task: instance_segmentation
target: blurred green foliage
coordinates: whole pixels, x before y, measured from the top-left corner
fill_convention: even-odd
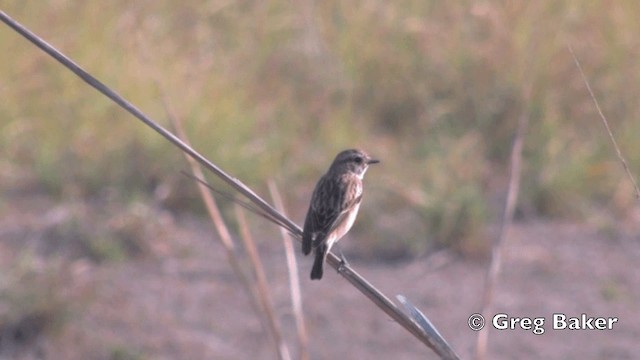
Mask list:
[[[152,117],[167,123],[161,92],[184,121],[196,149],[251,186],[263,190],[266,179],[273,178],[285,189],[292,208],[304,209],[313,184],[338,150],[360,146],[383,160],[382,166],[372,169],[366,181],[369,193],[363,221],[368,222],[409,209],[415,221],[394,232],[420,250],[432,244],[456,244],[462,247],[481,238],[485,223],[496,220],[507,182],[510,149],[518,118],[523,113],[531,116],[525,142],[519,210],[524,214],[579,218],[603,211],[624,214],[634,205],[632,192],[566,45],[573,45],[634,174],[640,173],[640,109],[639,94],[640,3],[629,1],[446,2],[409,0],[396,2],[181,1],[97,2],[52,1],[45,3],[7,0],[2,9],[49,41]],[[180,153],[5,26],[0,33],[4,56],[0,66],[0,182],[5,186],[33,185],[55,196],[94,196],[108,189],[127,197],[140,192],[151,193],[162,183],[170,187],[178,198],[195,199],[195,188],[178,173],[186,167]],[[383,243],[372,230],[372,242]]]
[[[18,256],[12,259],[11,267],[0,275],[0,306],[3,310],[0,314],[0,328],[2,332],[3,350],[9,349],[20,346],[30,346],[43,333],[55,334],[64,324],[72,310],[68,299],[65,295],[62,284],[69,279],[69,274],[60,261],[52,260],[48,265],[37,261],[34,252],[27,250]]]

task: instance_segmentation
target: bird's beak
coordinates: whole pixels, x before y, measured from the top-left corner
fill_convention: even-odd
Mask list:
[[[374,159],[369,159],[367,162],[368,165],[380,163],[380,160]]]

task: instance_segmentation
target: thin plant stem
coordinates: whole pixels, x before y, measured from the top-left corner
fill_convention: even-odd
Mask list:
[[[296,326],[300,348],[300,354],[299,358],[303,360],[308,360],[310,357],[308,347],[309,341],[305,323],[302,305],[302,299],[300,285],[300,280],[293,242],[288,232],[283,227],[279,227],[281,233],[287,261],[287,265],[289,277],[289,285],[293,311],[296,323]],[[280,194],[274,181],[269,179],[268,186],[276,209],[285,214],[283,202]]]
[[[574,51],[571,45],[567,44],[568,49],[571,54],[576,65],[580,73],[582,79],[593,101],[600,118],[603,123],[616,152],[617,156],[623,167],[635,191],[636,199],[640,200],[640,189],[633,175],[630,170],[628,165],[612,132],[608,121],[601,108],[587,79],[581,64]]]
[[[271,334],[277,347],[279,358],[282,360],[291,360],[288,348],[283,338],[280,324],[274,308],[262,262],[249,228],[245,215],[240,206],[236,205],[234,208],[244,246],[248,254],[256,277],[259,299],[266,314]]]

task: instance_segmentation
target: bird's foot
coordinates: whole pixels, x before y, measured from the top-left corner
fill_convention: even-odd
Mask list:
[[[339,256],[340,260],[340,264],[338,265],[337,272],[340,273],[343,271],[344,271],[345,267],[349,266],[349,264],[346,259],[343,253],[341,251]]]

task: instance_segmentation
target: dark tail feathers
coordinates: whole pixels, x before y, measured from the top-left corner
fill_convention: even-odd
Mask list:
[[[308,255],[311,251],[312,245],[312,235],[309,233],[305,232],[303,233],[302,246],[302,251],[304,255]]]
[[[311,273],[311,276],[310,276],[312,280],[318,280],[322,278],[323,274],[323,265],[325,258],[326,247],[324,246],[320,246],[322,247],[317,248],[315,254],[315,258]]]

